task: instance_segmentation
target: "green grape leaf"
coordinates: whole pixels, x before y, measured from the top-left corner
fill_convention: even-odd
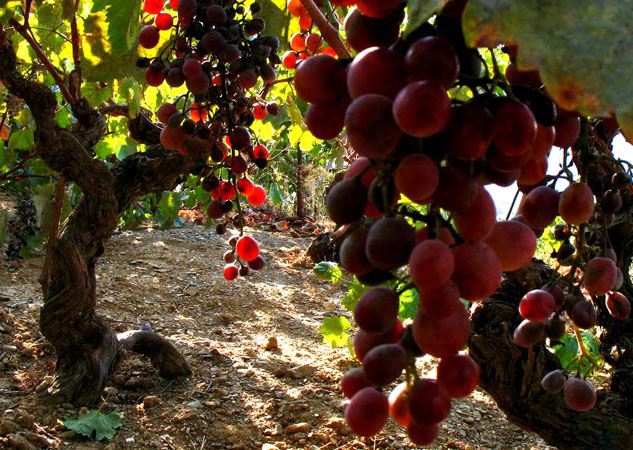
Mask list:
[[[416,315],[418,309],[419,299],[419,295],[417,289],[409,289],[400,294],[400,299],[398,316],[402,321],[409,318],[413,319]]]
[[[120,413],[116,411],[111,412],[108,414],[103,414],[95,409],[77,417],[68,417],[62,420],[63,425],[69,429],[90,438],[94,438],[98,441],[105,439],[111,439],[116,433],[116,429],[120,428],[122,424]]]
[[[34,127],[28,127],[13,132],[10,137],[8,145],[9,149],[14,150],[27,150],[32,148],[35,146],[34,135]]]
[[[60,128],[69,128],[72,123],[72,122],[69,111],[64,107],[59,110],[55,116],[55,120],[57,124]]]
[[[273,183],[270,188],[268,193],[273,205],[278,206],[282,204],[284,200],[284,196],[280,189],[279,185],[277,183]]]
[[[103,103],[110,99],[114,96],[114,90],[112,84],[110,83],[107,84],[99,82],[86,82],[83,86],[82,91],[82,95],[94,106],[98,107]]]
[[[562,107],[568,110],[576,110],[587,115],[608,117],[614,112],[625,137],[633,143],[633,84],[629,82],[633,63],[633,35],[630,31],[631,3],[617,0],[606,0],[598,2],[590,0],[578,0],[571,6],[569,2],[544,2],[540,0],[470,0],[467,5],[462,21],[467,44],[474,46],[494,47],[501,43],[519,45],[518,66],[522,69],[538,69],[549,94]]]
[[[355,276],[353,282],[349,285],[347,294],[342,301],[342,305],[346,310],[350,311],[354,311],[356,305],[360,299],[361,296],[372,287],[360,283]]]
[[[350,321],[346,318],[341,316],[329,318],[323,318],[323,324],[317,331],[323,335],[323,342],[329,344],[334,348],[345,346],[348,343],[350,336],[345,330],[349,329],[351,325]]]
[[[407,24],[404,31],[404,35],[405,37],[424,23],[437,11],[440,9],[447,0],[416,0],[418,1],[408,2],[407,7]]]
[[[8,219],[8,212],[7,210],[3,210],[1,211],[0,212],[0,247],[1,249],[6,240],[6,231]]]
[[[132,49],[140,30],[140,26],[141,0],[95,0],[92,7],[91,12],[94,12],[106,10],[108,26],[108,32],[114,56],[120,56],[128,52]]]
[[[9,26],[9,20],[13,18],[20,21],[20,15],[18,15],[22,13],[22,8],[23,0],[2,0],[0,3],[0,24]]]
[[[119,94],[125,98],[129,108],[129,114],[131,119],[135,118],[138,114],[140,109],[140,98],[142,90],[141,86],[136,79],[132,78],[127,78],[119,85]]]
[[[343,274],[337,263],[324,261],[315,265],[313,269],[314,273],[320,278],[324,280],[329,281],[336,284],[340,282],[343,278]]]
[[[292,21],[293,17],[287,12],[286,0],[258,0],[262,8],[258,16],[265,20],[266,28],[265,33],[272,33],[276,35],[280,38],[280,43],[283,48],[288,46],[289,39],[292,34],[300,31],[297,19]]]
[[[102,10],[89,15],[82,23],[83,30],[80,30],[83,38],[82,55],[82,73],[86,81],[94,82],[98,81],[110,85],[116,78],[121,80],[127,77],[134,77],[140,82],[144,80],[144,72],[136,67],[136,61],[139,55],[135,49],[124,52],[120,54],[115,53],[114,44],[110,39],[108,31],[110,26],[117,27],[117,23],[109,22],[110,18]],[[135,19],[139,23],[138,14]],[[136,0],[129,3],[136,3]]]

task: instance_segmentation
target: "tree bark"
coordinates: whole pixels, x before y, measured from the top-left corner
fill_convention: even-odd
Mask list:
[[[0,25],[0,80],[12,94],[24,99],[30,108],[36,124],[35,138],[36,150],[48,166],[82,188],[83,198],[70,216],[57,241],[51,246],[50,284],[44,295],[44,305],[40,313],[40,329],[54,347],[57,355],[57,374],[46,393],[50,402],[92,405],[99,401],[102,391],[121,359],[122,351],[127,349],[148,355],[163,375],[171,377],[189,374],[190,369],[183,357],[164,339],[150,332],[122,336],[122,341],[96,312],[96,286],[95,269],[98,258],[104,252],[104,244],[116,228],[122,212],[141,195],[159,189],[172,189],[182,173],[188,173],[197,161],[184,158],[178,153],[150,147],[147,152],[129,156],[111,169],[103,162],[93,157],[90,150],[106,132],[105,120],[84,98],[71,105],[79,126],[71,131],[59,129],[54,119],[57,106],[55,95],[45,85],[25,79],[17,70],[16,57],[5,30]],[[156,140],[158,132],[145,117],[130,121],[132,135],[147,137],[147,142]]]

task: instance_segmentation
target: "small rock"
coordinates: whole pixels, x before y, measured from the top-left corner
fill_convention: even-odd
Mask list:
[[[19,434],[12,434],[8,436],[9,448],[20,450],[36,450],[36,447],[31,444],[27,441],[25,437]]]
[[[283,427],[281,423],[276,422],[275,424],[274,422],[274,427],[271,433],[272,436],[276,436],[281,435],[283,431]]]
[[[201,404],[200,400],[195,400],[186,404],[187,406],[195,409],[200,407],[201,405]]]
[[[60,439],[65,441],[81,439],[84,436],[72,430],[68,430],[66,431],[58,432],[57,437]]]
[[[16,432],[20,429],[19,425],[12,421],[7,419],[5,419],[0,425],[0,435],[5,435]]]
[[[278,348],[278,341],[276,337],[272,336],[270,337],[269,337],[267,342],[265,346],[265,350],[270,350]]]
[[[286,434],[292,434],[300,432],[306,432],[306,433],[310,430],[311,426],[307,423],[305,422],[301,422],[303,423],[298,423],[287,426],[284,430]]]
[[[39,393],[44,391],[50,384],[54,379],[54,377],[52,376],[45,376],[42,381],[36,388],[36,392]]]
[[[119,391],[115,387],[109,386],[104,389],[104,392],[109,395],[117,395]]]
[[[217,403],[213,401],[203,401],[202,404],[207,407],[209,408],[213,408],[217,406]]]
[[[157,396],[146,396],[143,401],[144,408],[149,408],[162,404],[162,400]]]
[[[17,410],[16,415],[15,422],[17,423],[23,427],[29,429],[34,429],[34,417],[30,414],[25,411],[21,410]]]
[[[273,371],[274,375],[279,378],[283,377],[286,375],[286,371],[282,369],[278,368]]]
[[[279,447],[276,446],[271,444],[263,444],[261,450],[279,450]]]
[[[198,294],[199,290],[199,289],[197,286],[191,285],[184,290],[183,294],[186,296],[194,296]]]
[[[17,351],[17,347],[14,345],[8,344],[6,344],[2,346],[3,350],[7,352],[13,352]]]
[[[22,435],[33,445],[37,448],[49,448],[52,444],[52,442],[44,436],[33,432],[23,432]]]
[[[287,375],[293,378],[306,378],[310,376],[315,372],[316,368],[312,366],[308,365],[302,365],[297,367],[293,368],[288,371]]]

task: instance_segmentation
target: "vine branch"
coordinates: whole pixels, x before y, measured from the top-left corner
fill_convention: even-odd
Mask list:
[[[350,54],[342,40],[338,32],[331,24],[323,14],[313,0],[301,0],[301,2],[305,8],[320,32],[322,37],[334,50],[339,58],[345,59],[350,58]]]

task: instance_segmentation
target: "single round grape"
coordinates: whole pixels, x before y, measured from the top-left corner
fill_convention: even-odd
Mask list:
[[[347,236],[341,245],[339,252],[340,262],[340,266],[349,272],[356,274],[366,274],[375,268],[373,266],[368,260],[365,253],[365,246],[368,230],[366,229],[360,229],[353,232]]]
[[[208,52],[214,55],[217,55],[225,49],[226,41],[225,37],[219,32],[215,30],[205,33],[202,37],[200,41],[203,48]],[[230,61],[223,55],[225,62],[229,63],[234,61],[232,60]],[[238,52],[239,55],[239,49]]]
[[[165,12],[161,12],[156,15],[154,22],[156,26],[160,30],[168,30],[173,27],[173,18],[170,13]]]
[[[430,444],[434,441],[437,436],[439,429],[438,424],[430,424],[420,423],[412,419],[407,427],[407,434],[410,440],[415,444],[421,446],[426,446]]]
[[[367,258],[374,267],[384,270],[393,270],[407,263],[410,254],[415,244],[415,231],[402,216],[396,216],[394,217],[384,217],[380,219],[371,227],[367,237],[365,250]]]
[[[407,383],[404,382],[399,384],[393,389],[388,398],[389,402],[389,411],[393,419],[401,425],[407,427],[411,420],[409,411]]]
[[[394,174],[394,179],[397,189],[402,193],[415,202],[421,204],[428,203],[431,196],[439,184],[439,172],[437,164],[429,156],[422,154],[413,154],[405,157],[399,164]]]
[[[393,116],[398,125],[405,133],[417,137],[426,137],[436,134],[446,127],[450,119],[451,113],[451,106],[450,99],[442,86],[432,81],[417,81],[409,84],[400,90],[393,103]]]
[[[453,217],[457,231],[463,238],[469,241],[477,241],[487,238],[492,232],[496,223],[496,208],[492,198],[485,188],[480,186],[479,191],[474,201],[470,207],[463,211],[454,213]]]
[[[337,224],[349,224],[359,219],[363,214],[367,200],[367,188],[359,182],[352,180],[341,180],[331,189],[326,198],[326,207],[329,217]]]
[[[589,381],[578,378],[569,378],[564,385],[564,398],[568,407],[573,410],[582,412],[591,410],[595,405],[597,398],[595,389]]]
[[[266,199],[266,192],[262,186],[256,185],[253,189],[247,196],[247,200],[251,205],[256,206],[263,204]]]
[[[178,2],[177,9],[178,13],[180,22],[186,25],[190,24],[193,20],[196,14],[197,4],[196,0],[181,0]]]
[[[187,89],[194,94],[203,94],[209,90],[210,81],[207,75],[203,71],[197,78],[193,79],[187,79],[186,82]]]
[[[143,4],[144,11],[148,13],[149,14],[158,14],[163,9],[164,1],[162,0],[145,0]]]
[[[435,304],[435,310],[433,316],[427,311],[425,301],[420,305],[413,324],[413,334],[416,343],[421,350],[433,356],[441,358],[452,356],[465,346],[470,336],[471,326],[467,310],[458,298],[446,298],[441,305]],[[439,309],[442,313],[436,313]]]
[[[210,25],[215,26],[222,26],[226,23],[227,19],[227,15],[225,10],[219,5],[212,5],[206,8],[206,17]]]
[[[308,102],[313,103],[323,103],[335,101],[345,92],[346,81],[346,75],[345,70],[338,60],[328,55],[316,55],[308,58],[300,63],[296,70],[294,77],[295,88],[299,97]]]
[[[420,306],[424,308],[424,312],[429,318],[429,320],[442,320],[448,318],[461,304],[459,291],[456,285],[452,281],[448,281],[434,289],[427,289],[419,292],[420,300]]]
[[[451,401],[444,387],[435,379],[424,379],[415,380],[409,391],[409,409],[412,421],[422,424],[436,424],[442,421],[448,416],[451,406]]]
[[[415,246],[409,257],[408,263],[410,276],[418,288],[422,290],[430,290],[438,287],[450,279],[454,268],[455,262],[454,257],[449,246],[443,242],[438,240],[425,240]]]
[[[141,46],[147,49],[154,48],[158,43],[160,39],[159,30],[156,26],[152,25],[145,25],[141,30],[139,34],[139,42]]]
[[[543,229],[551,224],[558,214],[560,196],[558,192],[551,188],[544,186],[539,186],[530,191],[523,202],[522,215],[527,225],[534,229]]]
[[[259,256],[259,246],[256,240],[249,236],[243,236],[238,239],[236,246],[236,250],[239,257],[246,261],[252,261]]]
[[[341,102],[331,102],[327,103],[313,103],[309,105],[306,111],[305,116],[306,125],[314,137],[323,140],[328,140],[337,137],[343,129],[345,122],[345,117],[346,105]]]
[[[631,308],[630,302],[627,297],[622,294],[618,292],[608,292],[606,299],[606,306],[610,314],[616,319],[620,320],[624,320],[628,318],[630,314]]]
[[[569,185],[561,194],[558,208],[560,216],[568,223],[574,225],[579,225],[589,220],[594,213],[595,207],[592,190],[586,183],[578,182]]]
[[[437,367],[437,380],[446,390],[449,396],[453,398],[464,398],[471,394],[476,388],[479,382],[479,368],[476,362],[469,356],[465,354],[458,354],[442,359]]]
[[[350,144],[359,155],[371,158],[380,158],[389,155],[395,148],[402,135],[402,131],[395,122],[392,112],[393,102],[387,97],[375,94],[366,94],[357,98],[348,106],[345,116],[345,123],[347,135]]]
[[[356,8],[352,8],[349,12],[345,19],[344,25],[346,33],[347,42],[355,51],[360,52],[370,47],[388,47],[395,43],[398,37],[400,25],[404,16],[401,11],[396,11],[387,17],[380,19],[374,19],[364,15]]]
[[[453,272],[452,279],[458,287],[462,298],[475,302],[484,300],[493,294],[501,284],[502,272],[500,263],[494,252],[488,245],[481,241],[475,242],[466,242],[457,246],[452,249],[455,260],[455,267]]]
[[[530,150],[535,138],[537,126],[534,116],[527,105],[521,102],[515,101],[507,101],[497,108],[493,117],[494,141],[496,147],[503,153],[510,156],[515,156],[520,155]]]
[[[575,325],[582,329],[587,329],[591,328],[596,325],[597,319],[597,314],[596,310],[594,306],[590,301],[582,300],[575,304],[572,310],[571,318]]]
[[[178,113],[178,108],[174,104],[170,103],[165,103],[160,106],[156,112],[158,120],[163,124],[167,125],[169,118],[172,115]]]
[[[570,147],[578,138],[580,136],[581,124],[580,118],[576,116],[563,115],[559,115],[554,126],[556,131],[555,136],[554,145],[558,147],[565,148]]]
[[[544,180],[546,176],[548,165],[548,158],[546,155],[539,157],[528,160],[527,163],[522,166],[520,175],[517,181],[522,184],[529,185],[534,185]]]
[[[595,257],[590,260],[585,267],[584,282],[585,287],[591,295],[603,295],[614,288],[617,278],[617,267],[611,259],[604,257]]]
[[[399,298],[392,289],[385,287],[374,287],[363,294],[354,309],[354,318],[359,327],[364,331],[372,333],[380,333],[390,330],[397,318],[399,303]]]
[[[248,262],[249,267],[254,270],[260,270],[264,267],[265,263],[263,258],[262,258],[260,254],[258,257],[253,260]]]
[[[450,42],[443,38],[438,36],[428,36],[414,42],[407,51],[405,58],[408,81],[429,80],[433,81],[441,85],[446,90],[450,89],[456,79],[459,72],[459,61],[453,47]]]
[[[235,279],[239,276],[239,271],[238,267],[232,264],[229,264],[224,267],[223,272],[225,279],[230,281]]]
[[[353,99],[365,94],[378,94],[393,98],[405,84],[405,68],[404,61],[401,55],[388,48],[376,47],[371,47],[364,50],[357,55],[347,69],[347,86],[349,94]]]
[[[376,346],[384,344],[397,343],[401,338],[403,327],[401,320],[397,319],[391,329],[382,333],[369,333],[359,330],[355,336],[353,345],[355,354],[358,361],[362,363],[367,353]]]
[[[541,322],[546,320],[555,310],[555,301],[552,295],[546,291],[538,289],[530,291],[523,296],[519,304],[519,311],[522,317],[531,321]]]
[[[383,386],[391,383],[399,377],[405,367],[406,361],[406,353],[403,347],[398,344],[383,344],[375,347],[366,354],[363,360],[363,368],[368,380],[372,383]]]
[[[555,138],[555,127],[551,126],[547,127],[537,123],[537,130],[530,154],[530,158],[535,158],[548,155],[553,145]]]
[[[525,319],[515,330],[513,336],[516,345],[525,348],[529,348],[545,339],[545,326],[543,322],[533,322]]]
[[[555,370],[546,374],[541,381],[541,385],[546,392],[550,393],[557,393],[561,391],[567,379],[566,375],[564,370]]]
[[[355,433],[361,436],[371,436],[380,432],[387,422],[389,414],[389,404],[386,396],[372,387],[366,387],[357,392],[351,400],[345,411],[345,418],[351,430]]]
[[[341,388],[343,393],[346,397],[350,399],[359,391],[364,388],[374,386],[367,378],[363,369],[364,368],[352,368],[346,372],[341,381]]]
[[[466,160],[474,160],[480,158],[485,155],[492,141],[493,135],[493,123],[492,116],[486,107],[476,104],[468,103],[455,109],[452,114],[451,119],[444,132],[448,149],[455,157]]]
[[[165,148],[178,151],[182,149],[186,140],[190,138],[190,135],[186,134],[182,127],[173,127],[167,126],[160,132],[160,137],[161,143]]]

